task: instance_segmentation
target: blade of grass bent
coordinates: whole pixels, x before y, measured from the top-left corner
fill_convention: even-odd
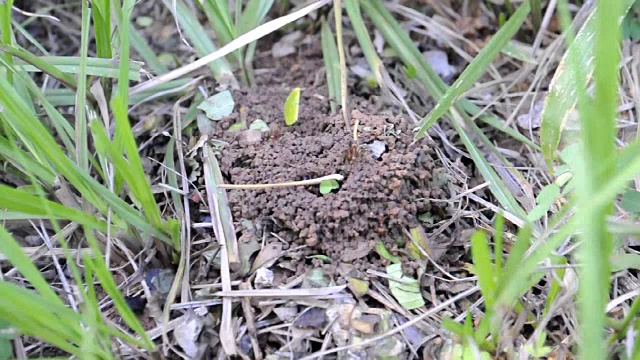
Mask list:
[[[0,51],[15,56],[32,65],[53,77],[67,87],[75,91],[77,88],[77,81],[69,74],[64,72],[24,49],[17,46],[4,45],[0,45]]]
[[[530,7],[529,2],[524,2],[518,9],[491,39],[488,43],[465,69],[451,87],[444,93],[428,116],[421,120],[416,138],[423,136],[427,129],[431,126],[447,112],[458,98],[462,96],[484,73],[497,54],[507,45],[511,38],[520,28],[529,13]]]
[[[136,197],[140,202],[147,218],[152,225],[157,229],[163,229],[164,225],[156,202],[146,178],[128,117],[127,113],[128,105],[129,84],[128,79],[128,67],[130,50],[129,47],[129,36],[128,32],[134,4],[133,0],[123,0],[120,27],[120,72],[117,93],[111,103],[112,110],[114,115],[116,127],[114,142],[122,145],[127,155],[129,161],[129,165],[128,169],[118,169],[122,172],[126,172],[130,177],[130,181],[129,185],[134,192]]]

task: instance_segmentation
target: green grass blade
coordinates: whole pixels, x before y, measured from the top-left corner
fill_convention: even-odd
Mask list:
[[[135,50],[152,72],[156,74],[160,74],[168,72],[168,68],[162,63],[151,48],[147,43],[146,39],[131,25],[130,32],[130,36],[131,44]]]
[[[340,66],[336,59],[338,59],[338,51],[334,36],[325,18],[322,20],[321,41],[323,52],[323,56],[325,64],[329,95],[331,103],[330,104],[332,114],[335,114],[337,109],[337,105],[341,98],[340,77]]]
[[[5,138],[0,137],[0,154],[12,165],[26,174],[34,174],[37,178],[42,180],[52,186],[56,177],[55,173],[50,167],[35,160],[26,152],[22,150]]]
[[[529,2],[524,2],[502,28],[494,35],[486,46],[479,53],[442,97],[428,116],[421,120],[416,138],[423,136],[427,130],[449,110],[456,100],[464,94],[484,73],[497,54],[508,44],[510,40],[520,28],[527,16],[530,10]]]
[[[0,45],[0,51],[17,57],[30,64],[53,77],[67,87],[75,91],[77,88],[77,82],[74,77],[69,74],[64,72],[48,62],[24,49],[17,46],[5,45]]]
[[[198,2],[202,8],[207,18],[217,37],[220,44],[225,45],[227,44],[237,37],[237,34],[229,10],[229,6],[226,0],[221,1],[219,0],[206,0]]]
[[[82,0],[82,26],[80,51],[81,49],[80,63],[78,79],[78,89],[76,93],[75,110],[75,134],[76,156],[76,161],[81,170],[88,172],[89,168],[89,156],[87,128],[86,109],[86,96],[87,80],[86,75],[88,51],[89,34],[90,24],[90,14],[87,2]]]
[[[132,199],[137,205],[143,209],[146,216],[150,223],[157,229],[162,230],[165,226],[161,218],[158,208],[141,165],[133,165],[130,160],[127,162],[114,144],[109,141],[107,136],[106,131],[98,121],[93,121],[90,125],[94,139],[97,151],[114,165],[114,170],[121,175],[128,186],[128,190]]]
[[[63,307],[64,305],[55,292],[51,288],[48,283],[40,273],[31,260],[24,252],[20,246],[3,227],[0,227],[0,251],[20,272],[24,278],[26,278],[38,293],[52,301],[58,301]]]
[[[37,48],[43,54],[48,56],[50,54],[49,53],[36,38],[31,35],[24,27],[14,20],[12,20],[12,24],[17,31],[22,35],[24,36],[26,40]]]
[[[362,18],[359,2],[358,0],[345,0],[345,7],[354,32],[365,57],[379,85],[383,82],[382,76],[380,74],[380,70],[383,64],[376,51],[372,41],[369,36],[369,32]]]
[[[85,213],[81,211],[66,207],[57,203],[36,196],[23,190],[12,188],[8,186],[0,184],[0,208],[7,209],[11,211],[38,216],[45,216],[50,215],[43,203],[46,202],[46,206],[50,208],[51,213],[55,215],[57,219],[66,219],[78,222],[80,224],[106,231],[106,223],[97,219],[93,216]]]
[[[379,0],[371,0],[369,1],[360,1],[361,5],[372,20],[375,25],[383,34],[388,44],[394,48],[402,59],[405,64],[414,66],[417,70],[417,77],[424,85],[430,95],[437,101],[438,101],[447,90],[448,86],[433,70],[407,33],[386,9]],[[478,119],[521,142],[528,144],[534,148],[539,148],[537,145],[514,129],[504,126],[503,122],[499,120],[494,116],[482,114]],[[462,115],[470,114],[472,117],[479,113],[481,109],[470,101],[464,98],[460,98],[455,106]]]
[[[266,16],[271,8],[275,0],[248,0],[241,15],[240,19],[238,35],[241,35],[253,29],[259,25]]]
[[[485,306],[487,311],[491,311],[495,302],[496,280],[494,274],[493,266],[491,263],[491,254],[488,243],[487,236],[482,231],[478,231],[471,236],[471,249],[472,257],[478,279],[479,286],[484,299]]]
[[[13,284],[6,282],[0,282],[0,289],[3,295],[0,299],[0,317],[18,328],[21,333],[37,337],[71,354],[80,355],[80,351],[78,347],[71,343],[68,339],[64,337],[61,331],[62,326],[55,317],[50,324],[42,324],[41,319],[47,319],[46,315],[52,310],[41,312],[38,304],[28,312],[24,311],[28,301],[35,298],[38,299],[37,295]],[[37,315],[41,314],[46,316],[41,318],[33,317]],[[75,314],[71,311],[68,312]],[[56,324],[53,326],[49,325]]]
[[[166,7],[175,11],[178,21],[182,31],[193,45],[200,56],[204,56],[215,51],[216,47],[209,37],[202,35],[206,33],[204,29],[182,0],[162,0]],[[229,78],[233,78],[232,70],[230,65],[226,59],[222,58],[212,62],[209,66],[215,78],[219,80]],[[174,8],[174,3],[176,7]]]
[[[413,65],[417,70],[417,76],[432,97],[436,100],[440,100],[446,90],[446,84],[438,77],[408,36],[397,22],[378,0],[362,1],[359,3],[388,42],[397,52],[406,64]],[[519,205],[502,179],[497,175],[492,166],[471,139],[472,134],[479,138],[494,155],[503,162],[505,167],[510,169],[503,157],[495,148],[478,127],[468,118],[464,104],[462,100],[454,105],[449,115],[452,119],[452,123],[485,178],[491,185],[491,190],[500,201],[502,206],[508,211],[523,219],[527,214]],[[519,178],[522,177],[513,169],[510,173]]]
[[[504,221],[504,218],[502,214],[498,214],[496,221],[495,227],[494,238],[494,252],[496,272],[498,274],[502,274],[503,250]]]
[[[596,30],[596,24],[595,13],[592,13],[577,34],[569,46],[558,67],[550,85],[550,90],[545,100],[542,115],[540,134],[540,143],[545,160],[549,170],[553,173],[553,162],[561,139],[561,135],[571,111],[575,108],[577,101],[576,84],[578,80],[575,76],[570,59],[576,59],[572,62],[583,69],[583,77],[579,79],[584,85],[590,79],[594,69],[594,49],[592,45]],[[624,14],[628,11],[635,0],[624,0]]]
[[[13,3],[13,0],[4,0],[0,5],[0,41],[3,46],[11,46],[13,43],[13,35],[11,25],[11,15]],[[4,52],[2,56],[5,62],[11,65],[13,61],[12,54]],[[13,83],[13,76],[11,72],[6,73],[8,83]]]
[[[619,76],[618,72],[621,35],[619,22],[623,14],[623,0],[597,1],[595,20],[594,69],[595,99],[589,99],[581,82],[576,82],[579,109],[581,116],[581,135],[585,161],[580,168],[576,177],[577,203],[577,216],[581,223],[583,242],[579,253],[581,262],[585,264],[579,271],[580,286],[579,291],[579,318],[581,338],[581,357],[604,358],[608,355],[603,332],[606,322],[605,307],[608,301],[611,266],[609,259],[612,249],[612,237],[606,227],[607,216],[613,212],[613,198],[607,199],[603,206],[594,206],[592,196],[606,186],[615,168],[612,164],[607,167],[594,166],[594,164],[611,164],[609,160],[615,155],[616,114],[619,99],[618,94]],[[576,67],[578,61],[573,61],[575,78],[582,79],[584,75]]]
[[[87,62],[86,75],[108,78],[116,78],[119,76],[118,63],[110,59],[87,58]],[[54,66],[53,67],[63,73],[72,74],[79,74],[79,57],[70,57],[63,62],[68,64],[58,64],[60,58],[54,57],[48,57],[44,56],[38,58]],[[129,81],[140,81],[141,78],[140,63],[136,62],[131,62],[130,66],[129,77]],[[34,65],[29,64],[22,61],[16,61],[14,66],[21,71],[34,72],[41,72],[41,69]]]
[[[97,54],[99,58],[112,59],[111,34],[111,0],[92,0],[92,12],[96,44]]]
[[[158,206],[154,198],[144,172],[136,143],[131,128],[127,113],[128,107],[128,100],[129,84],[128,80],[129,44],[129,31],[131,15],[133,10],[134,0],[128,0],[123,2],[119,32],[120,34],[120,71],[117,92],[114,98],[111,102],[111,107],[114,115],[116,127],[114,139],[116,144],[122,144],[128,158],[128,168],[115,169],[123,176],[125,172],[130,180],[129,185],[136,198],[139,200],[147,218],[156,229],[162,229],[164,225],[160,213]],[[103,133],[106,141],[106,133]]]
[[[459,135],[468,152],[481,174],[485,181],[489,182],[491,191],[503,208],[521,219],[526,219],[526,213],[518,203],[507,186],[494,169],[494,166],[486,158],[483,153],[473,141],[469,134],[470,132],[474,132],[482,138],[487,139],[474,123],[466,124],[473,127],[471,131],[468,131],[463,124],[463,120],[461,116],[455,112],[452,114],[453,120],[451,123],[454,127]]]

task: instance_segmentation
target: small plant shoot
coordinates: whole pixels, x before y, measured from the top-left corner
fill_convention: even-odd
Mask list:
[[[288,126],[292,126],[297,122],[298,118],[299,109],[300,91],[301,91],[299,87],[293,89],[287,98],[285,102],[284,108],[284,112],[285,124]]]
[[[329,194],[332,190],[337,189],[339,188],[339,184],[336,180],[332,179],[328,180],[323,180],[320,184],[320,193],[324,195]]]

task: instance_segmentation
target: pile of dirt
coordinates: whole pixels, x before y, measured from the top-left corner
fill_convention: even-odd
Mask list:
[[[346,263],[352,264],[363,270],[372,266],[376,259],[368,256],[379,239],[394,252],[406,242],[402,230],[419,225],[418,217],[424,213],[437,222],[447,216],[446,204],[429,200],[449,198],[441,177],[446,171],[436,159],[433,142],[425,138],[414,143],[413,125],[401,116],[367,113],[368,102],[360,99],[359,110],[352,111],[352,123],[358,123],[358,140],[356,144],[341,115],[330,115],[328,100],[311,89],[303,89],[298,123],[290,127],[284,125],[282,107],[291,88],[276,85],[255,90],[237,90],[232,94],[236,104],[236,113],[218,124],[212,135],[226,144],[221,147],[221,168],[227,182],[233,184],[258,184],[297,181],[335,174],[344,175],[339,188],[326,195],[320,194],[318,185],[258,190],[230,190],[228,196],[235,221],[246,220],[259,223],[289,241],[291,245],[307,245],[306,254],[319,252],[331,258],[335,264]],[[269,126],[269,131],[261,134],[259,130],[228,131],[233,124],[244,121],[248,124],[258,119],[262,120]],[[381,154],[377,159],[371,147],[375,142]]]

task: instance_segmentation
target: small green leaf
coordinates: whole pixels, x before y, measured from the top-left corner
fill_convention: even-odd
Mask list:
[[[247,128],[246,123],[246,121],[243,121],[232,124],[226,131],[231,133],[234,132],[238,132]]]
[[[416,77],[417,75],[417,71],[414,65],[412,64],[408,65],[410,66],[404,66],[403,68],[408,79],[412,79]]]
[[[421,222],[429,224],[433,224],[434,223],[434,219],[431,215],[430,213],[423,213],[419,215],[418,218]]]
[[[203,101],[197,108],[205,112],[207,117],[213,120],[218,121],[231,114],[233,110],[235,104],[230,91],[229,90],[225,90],[210,97]]]
[[[640,192],[633,190],[628,190],[623,194],[621,204],[622,208],[631,213],[637,214],[640,213]]]
[[[549,211],[555,200],[560,193],[560,187],[555,182],[544,187],[540,192],[536,198],[537,206],[535,206],[527,216],[527,220],[531,222],[538,220],[542,217]]]
[[[321,181],[320,186],[320,193],[324,195],[328,194],[329,193],[333,190],[339,188],[339,184],[336,180],[332,179],[328,180],[325,180]]]
[[[300,89],[299,87],[292,90],[292,91],[287,98],[285,102],[284,108],[284,112],[285,124],[288,126],[293,126],[298,119],[299,107],[300,93]]]
[[[263,120],[259,119],[257,119],[250,124],[249,129],[252,130],[259,130],[263,132],[267,132],[269,131],[269,127],[268,126]]]
[[[402,259],[398,256],[392,255],[386,248],[384,244],[380,241],[379,240],[376,244],[376,252],[383,258],[393,263],[400,263]]]
[[[402,281],[389,280],[389,287],[392,294],[404,309],[411,310],[421,307],[425,305],[424,300],[420,291],[420,287],[417,280],[403,275],[402,270],[402,265],[398,263],[387,266],[387,270],[388,275]]]
[[[369,289],[369,285],[368,282],[357,278],[349,278],[347,284],[349,288],[356,296],[361,297],[367,294]]]

